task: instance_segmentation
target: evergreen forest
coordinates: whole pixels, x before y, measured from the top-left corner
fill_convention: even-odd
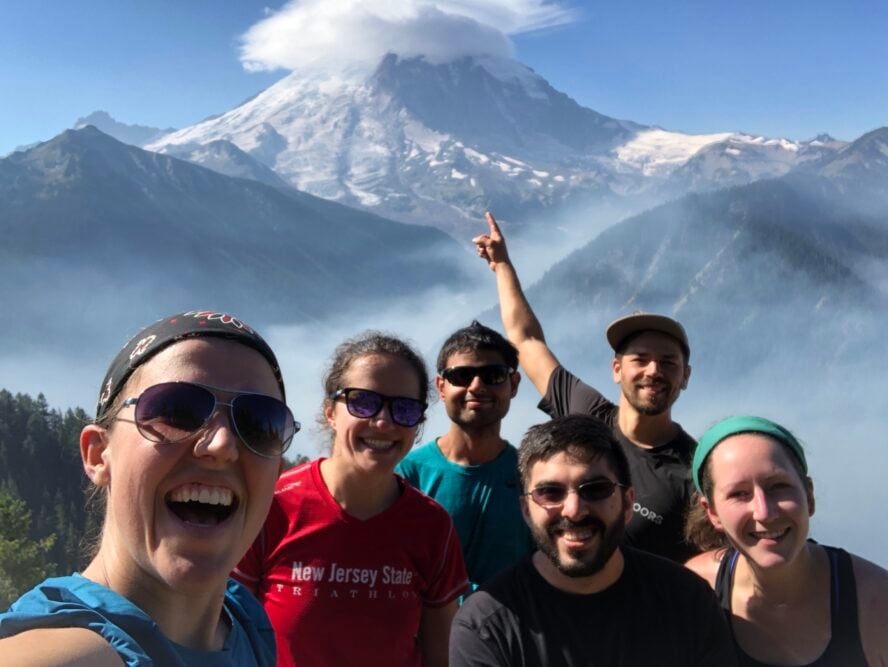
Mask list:
[[[79,433],[90,417],[80,408],[63,412],[50,409],[42,393],[35,398],[0,390],[0,610],[4,610],[20,594],[47,576],[68,574],[81,568],[81,545],[87,523],[84,505],[86,478],[82,472],[79,450]]]

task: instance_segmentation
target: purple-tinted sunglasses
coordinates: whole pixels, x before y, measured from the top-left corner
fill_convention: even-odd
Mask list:
[[[414,427],[423,420],[427,404],[417,399],[406,397],[396,397],[386,396],[372,390],[348,387],[339,389],[331,395],[332,401],[344,396],[347,410],[352,416],[367,419],[375,417],[382,409],[387,402],[393,423],[406,427]]]

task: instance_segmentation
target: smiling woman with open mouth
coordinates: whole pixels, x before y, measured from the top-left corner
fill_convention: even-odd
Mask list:
[[[423,359],[400,339],[369,331],[337,347],[325,379],[321,424],[333,434],[331,455],[283,473],[265,527],[234,575],[255,592],[268,611],[277,637],[280,666],[323,667],[334,665],[445,667],[448,662],[448,639],[458,597],[469,588],[461,551],[451,519],[444,509],[394,474],[394,468],[413,446],[425,413],[430,381]]]
[[[82,429],[80,445],[84,469],[105,509],[99,544],[83,573],[47,580],[20,598],[0,620],[0,651],[4,665],[155,665],[274,666],[276,650],[267,616],[253,596],[227,576],[254,539],[268,513],[283,454],[299,426],[284,402],[284,386],[274,353],[260,336],[236,318],[220,313],[193,311],[162,319],[133,337],[115,358],[101,386],[95,421]]]

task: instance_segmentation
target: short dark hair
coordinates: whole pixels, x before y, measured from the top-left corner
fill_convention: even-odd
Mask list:
[[[578,462],[587,463],[603,458],[616,476],[616,482],[631,487],[631,477],[627,459],[611,428],[599,419],[590,416],[577,414],[559,417],[531,427],[522,439],[518,452],[518,467],[522,485],[526,489],[530,476],[530,470],[536,461],[544,461],[562,452]]]
[[[499,354],[503,359],[504,363],[514,370],[518,368],[518,353],[516,348],[498,332],[481,324],[478,320],[473,320],[470,325],[453,332],[444,343],[437,358],[437,369],[439,373],[447,367],[448,359],[454,354],[461,352],[467,352],[490,351]]]

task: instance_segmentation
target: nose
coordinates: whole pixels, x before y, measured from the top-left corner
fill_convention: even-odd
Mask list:
[[[576,490],[570,489],[567,494],[562,505],[561,512],[562,516],[575,521],[585,515],[588,511],[588,503],[582,500]]]
[[[371,418],[371,422],[375,424],[378,427],[394,426],[396,425],[393,420],[391,414],[391,401],[386,401],[376,415]]]
[[[474,393],[486,386],[481,379],[480,375],[475,375],[470,383],[466,389]]]
[[[645,368],[645,375],[652,377],[660,376],[662,373],[662,368],[656,360],[651,359],[648,363]]]
[[[756,487],[753,492],[753,519],[759,522],[765,522],[774,516],[774,509],[773,500],[767,492],[760,487]]]
[[[224,404],[218,404],[212,416],[202,430],[194,445],[194,455],[199,458],[223,463],[238,460],[240,439],[230,419],[230,408]]]

